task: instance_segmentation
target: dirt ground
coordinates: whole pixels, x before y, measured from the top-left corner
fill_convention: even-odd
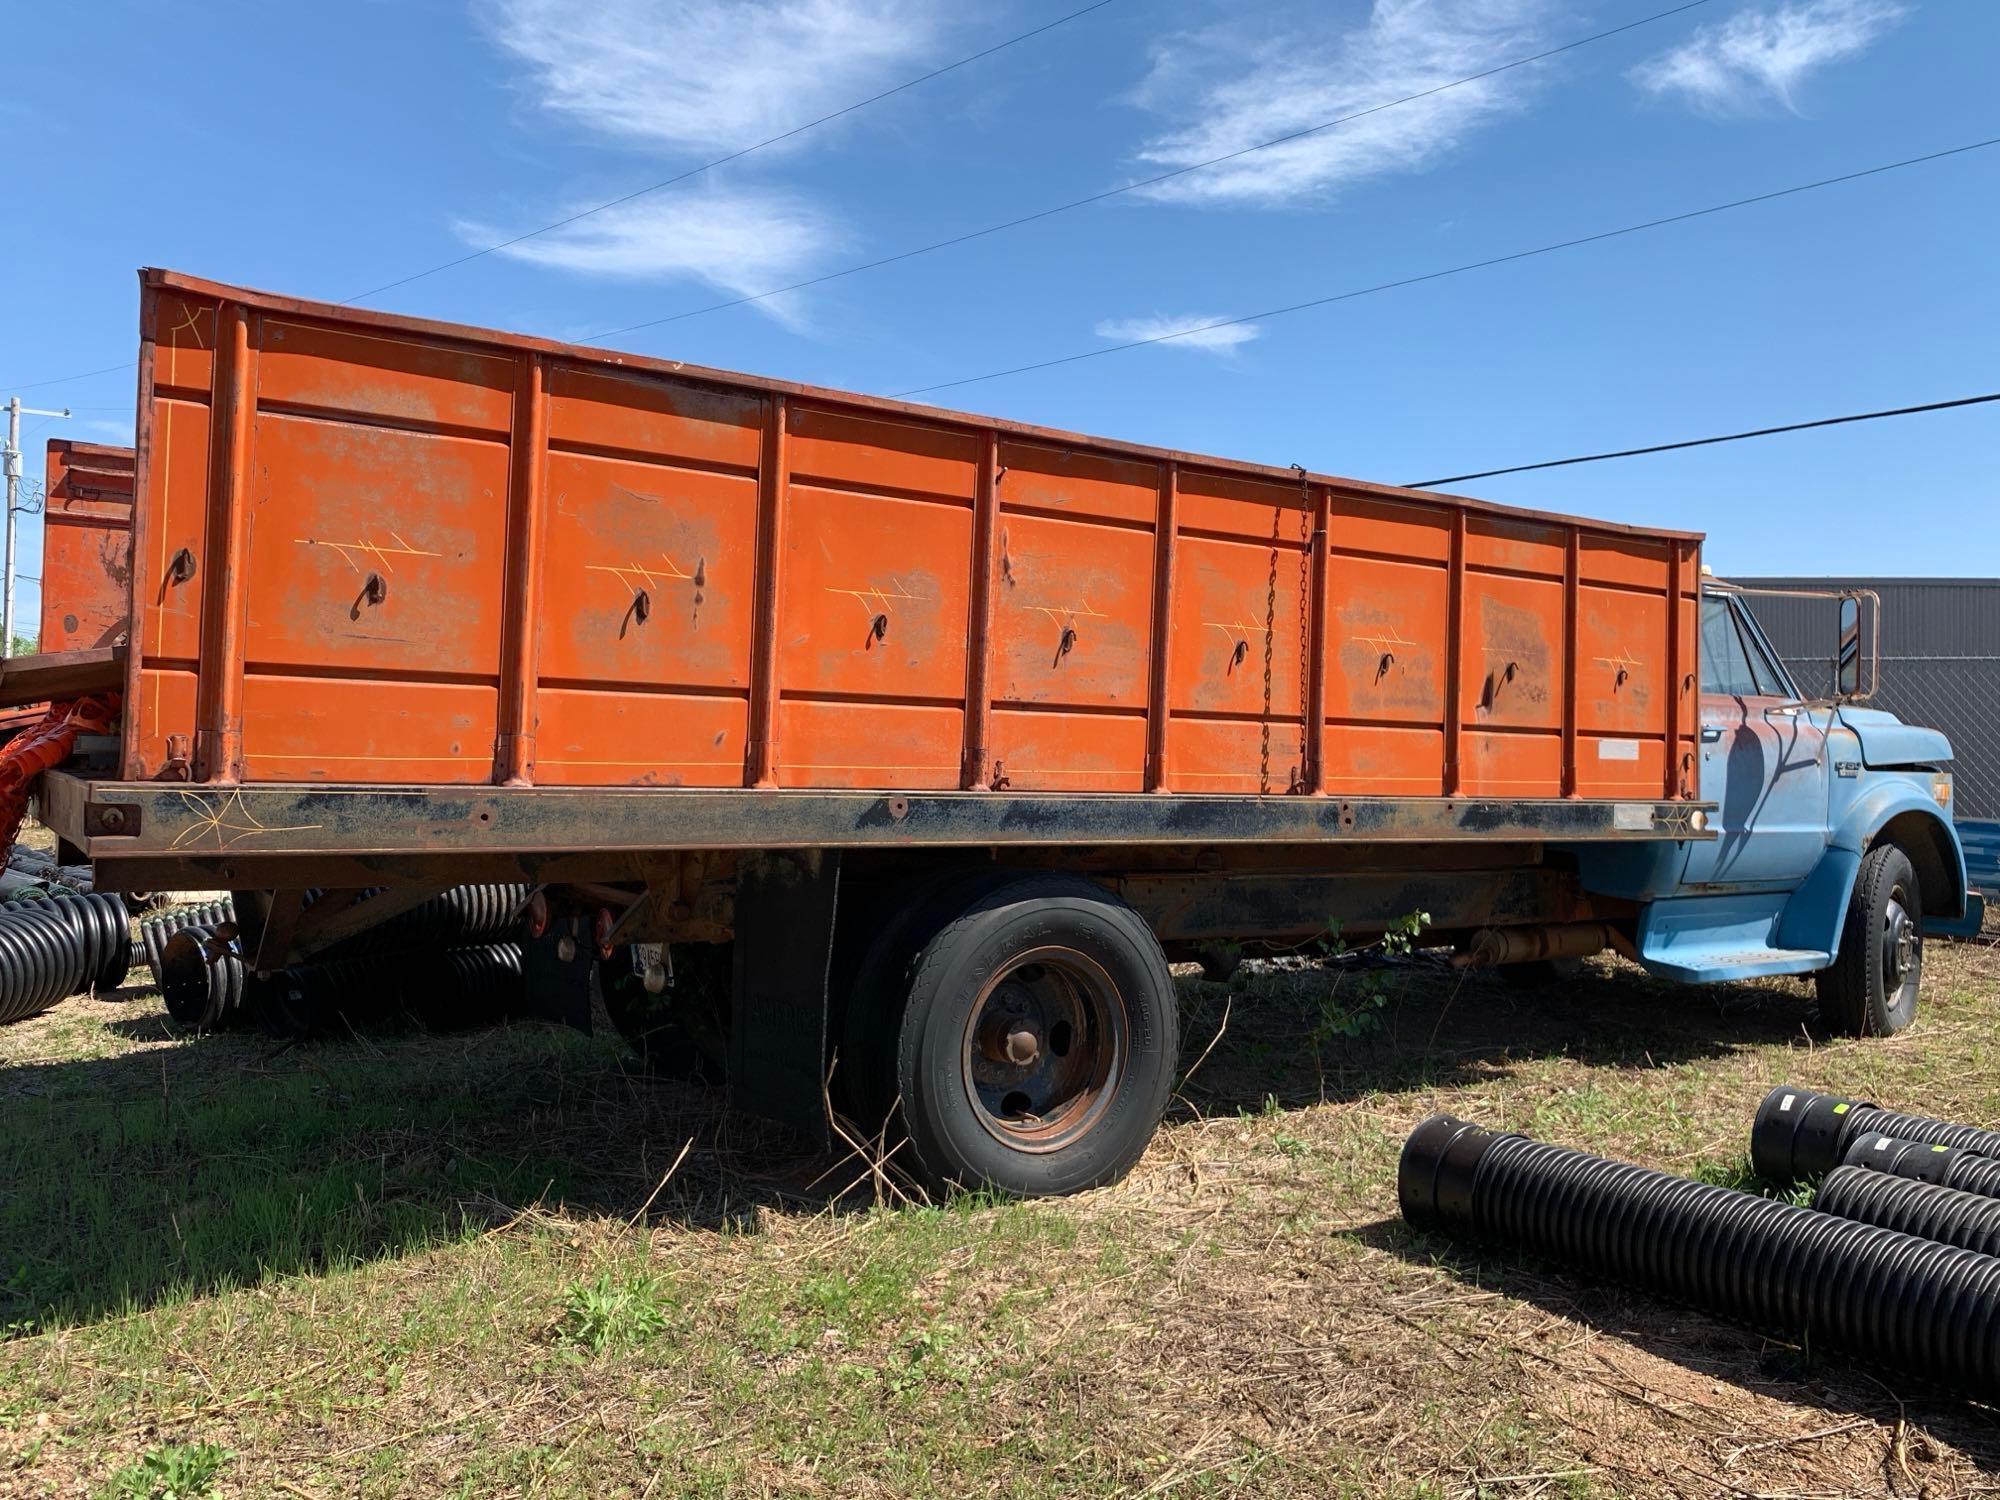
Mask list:
[[[717,1095],[648,1078],[613,1039],[526,1025],[442,1036],[400,1028],[289,1050],[255,1035],[179,1036],[146,988],[75,1000],[0,1035],[0,1495],[557,1495],[1960,1496],[2000,1489],[2000,1430],[1992,1414],[1910,1378],[1815,1354],[1550,1266],[1409,1234],[1395,1214],[1394,1161],[1407,1130],[1436,1109],[1719,1182],[1742,1182],[1750,1113],[1781,1080],[1985,1122],[2000,1120],[2000,955],[1986,944],[1935,944],[1918,1026],[1888,1042],[1819,1040],[1807,982],[1672,989],[1609,959],[1562,983],[1530,990],[1418,960],[1375,973],[1261,968],[1223,986],[1183,978],[1188,1076],[1156,1144],[1125,1183],[1060,1203],[909,1202],[858,1156],[817,1158],[721,1115]]]

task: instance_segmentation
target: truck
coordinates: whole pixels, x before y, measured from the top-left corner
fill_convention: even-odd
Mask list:
[[[134,454],[130,447],[51,439],[47,445],[43,512],[44,542],[37,652],[64,653],[81,647],[107,647],[124,639],[130,599],[129,566]],[[0,744],[41,722],[47,704],[29,702],[0,707]]]
[[[1843,695],[1801,700],[1738,592],[1703,576],[1700,537],[1158,448],[656,359],[142,271],[130,639],[115,661],[123,713],[114,764],[47,771],[41,816],[110,889],[235,891],[239,957],[262,984],[460,881],[523,881],[522,957],[537,1014],[587,1025],[595,1004],[660,1068],[726,1080],[730,1105],[825,1138],[844,1119],[924,1182],[1056,1195],[1116,1180],[1144,1151],[1175,1082],[1180,1029],[1171,961],[1408,927],[1472,965],[1525,965],[1613,950],[1678,982],[1814,973],[1830,1030],[1883,1035],[1911,1022],[1927,932],[1978,921],[1950,820],[1949,744],[1861,705],[1869,653],[1854,598],[1826,602]]]

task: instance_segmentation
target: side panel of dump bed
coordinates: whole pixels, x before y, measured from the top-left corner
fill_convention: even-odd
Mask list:
[[[730,787],[1502,797],[1693,798],[1698,539],[1124,445],[870,399],[269,296],[151,271],[143,281],[138,607],[125,777],[213,782]]]
[[[135,456],[131,448],[53,439],[47,447],[39,650],[45,653],[110,646],[125,639],[130,613],[130,565]]]

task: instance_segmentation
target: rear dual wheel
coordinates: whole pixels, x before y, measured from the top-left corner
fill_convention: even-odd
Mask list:
[[[1150,1142],[1172,1086],[1179,1043],[1175,993],[1164,955],[1146,923],[1105,888],[1073,876],[986,872],[947,882],[886,926],[857,975],[844,1034],[849,1086],[844,1092],[864,1128],[905,1144],[899,1155],[931,1188],[988,1186],[1023,1196],[1059,1195],[1114,1181],[1128,1172]]]

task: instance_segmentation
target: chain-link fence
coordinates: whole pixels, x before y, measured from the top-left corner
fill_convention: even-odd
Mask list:
[[[1867,704],[1893,713],[1904,722],[1938,729],[1950,739],[1954,750],[1954,814],[1961,819],[2000,819],[2000,655],[1929,656],[1885,655],[1880,658],[1879,685]],[[1834,665],[1829,657],[1784,657],[1785,664],[1802,692],[1810,696],[1831,696],[1835,690]]]

